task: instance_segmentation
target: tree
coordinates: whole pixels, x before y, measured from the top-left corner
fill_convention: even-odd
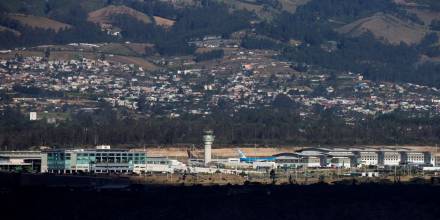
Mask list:
[[[270,172],[270,179],[272,180],[272,184],[275,184],[276,182],[276,173],[274,169],[271,169]]]
[[[436,31],[440,31],[440,20],[432,20],[431,23],[430,28],[431,26],[431,29]]]
[[[282,108],[280,109],[287,108],[287,109],[295,107],[295,102],[288,96],[284,94],[278,94],[274,100],[273,102],[273,106],[276,108]]]
[[[44,58],[45,60],[49,60],[50,56],[50,48],[46,48],[44,52]]]
[[[195,59],[197,63],[198,62],[210,60],[223,58],[224,54],[224,51],[222,50],[213,50],[211,51],[202,53],[198,53],[195,55]]]
[[[51,10],[51,6],[49,2],[47,1],[46,0],[44,7],[44,14],[47,15],[48,15]]]
[[[156,52],[155,48],[150,46],[146,46],[144,50],[144,56],[151,56],[155,54],[156,54]]]
[[[99,52],[99,60],[104,61],[106,58],[105,54],[101,52],[100,54]]]
[[[137,99],[138,105],[138,110],[141,112],[146,112],[148,110],[148,106],[146,102],[146,95],[143,93],[142,92],[139,96],[138,101]]]

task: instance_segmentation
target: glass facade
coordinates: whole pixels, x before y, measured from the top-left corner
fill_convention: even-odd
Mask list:
[[[109,172],[124,173],[132,172],[135,165],[144,165],[146,162],[146,156],[144,152],[132,152],[124,150],[57,150],[53,151],[47,152],[47,168],[48,172],[63,173],[69,173],[81,171],[84,172],[109,173]]]
[[[47,165],[52,169],[57,170],[61,170],[66,169],[66,162],[67,163],[64,152],[51,152],[47,153]],[[67,166],[70,166],[69,163]],[[69,161],[70,163],[70,159],[69,157]]]

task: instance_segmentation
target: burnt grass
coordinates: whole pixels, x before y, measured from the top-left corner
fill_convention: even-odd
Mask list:
[[[426,184],[413,184],[409,185],[397,184],[326,185],[321,183],[314,185],[292,185],[276,186],[272,185],[216,186],[169,186],[133,185],[129,188],[109,190],[84,188],[54,187],[19,187],[9,186],[1,188],[0,195],[1,219],[176,219],[303,219],[440,219],[440,187]]]

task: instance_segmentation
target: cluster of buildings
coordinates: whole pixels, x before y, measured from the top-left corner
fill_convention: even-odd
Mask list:
[[[6,151],[0,152],[0,170],[17,171],[23,170],[36,172],[62,174],[84,174],[88,173],[101,174],[140,174],[153,172],[168,173],[180,172],[195,173],[220,173],[265,172],[271,169],[339,169],[362,170],[366,168],[372,168],[377,170],[398,167],[414,167],[421,170],[434,171],[440,171],[440,153],[427,151],[418,151],[402,147],[398,148],[364,148],[360,147],[352,148],[305,148],[299,151],[282,153],[265,157],[247,157],[240,152],[240,157],[216,159],[211,159],[211,146],[215,137],[208,131],[204,135],[205,151],[204,158],[190,158],[184,162],[166,157],[148,157],[145,151],[138,151],[122,149],[112,149],[108,146],[99,146],[94,149],[48,149],[40,151]]]
[[[122,174],[143,173],[148,169],[149,171],[174,172],[174,168],[183,169],[184,165],[176,160],[164,158],[148,158],[145,152],[137,151],[132,151],[124,149],[111,149],[110,146],[97,146],[96,149],[49,149],[38,151],[4,151],[0,152],[0,167],[2,170],[15,171],[24,171],[47,173],[65,174],[92,173],[98,174],[107,173]]]
[[[188,44],[199,48],[238,48],[240,44],[239,40],[229,39],[225,39],[221,36],[204,36],[206,37],[193,39],[192,41],[188,42]]]
[[[103,98],[110,97],[117,97],[127,95],[126,101],[122,103],[118,103],[127,108],[135,109],[135,104],[133,98],[134,94],[138,94],[140,88],[134,88],[130,86],[130,82],[136,82],[135,78],[129,78],[120,75],[127,74],[131,76],[134,71],[140,72],[141,68],[137,67],[132,64],[125,64],[103,60],[96,60],[84,58],[79,59],[59,60],[46,60],[41,57],[32,56],[28,57],[7,59],[0,59],[0,90],[11,95],[13,99],[8,105],[24,107],[28,107],[35,110],[46,110],[50,108],[60,108],[64,105],[83,107],[96,107],[96,104],[91,103]],[[70,95],[76,94],[74,100]],[[24,98],[30,96],[34,99]],[[21,95],[16,95],[16,93],[21,93]],[[33,93],[32,95],[26,93]]]
[[[319,167],[346,168],[358,168],[371,166],[380,168],[400,166],[433,167],[440,166],[440,154],[428,151],[418,151],[403,147],[395,148],[384,147],[382,148],[364,148],[360,147],[358,148],[307,148],[295,153],[284,153],[274,156],[274,161],[281,167],[304,167],[315,168]]]
[[[0,59],[0,92],[12,95],[12,102],[0,102],[1,106],[23,107],[33,111],[61,111],[67,107],[92,109],[98,107],[98,101],[104,101],[116,107],[126,108],[145,114],[160,114],[167,117],[178,117],[184,114],[207,115],[222,103],[228,103],[233,111],[271,106],[278,95],[282,94],[287,96],[297,104],[302,116],[306,117],[314,114],[314,106],[318,105],[323,107],[336,109],[337,113],[348,121],[355,115],[372,115],[389,112],[399,109],[403,111],[428,112],[435,114],[440,113],[440,91],[436,88],[411,84],[382,83],[364,80],[362,74],[348,73],[330,74],[307,67],[303,70],[298,70],[298,64],[276,60],[277,52],[268,50],[248,50],[240,48],[225,48],[225,58],[197,63],[190,58],[180,57],[161,58],[157,63],[164,68],[154,71],[147,71],[136,65],[83,58],[50,60],[35,56]],[[198,40],[202,43],[201,47],[207,47],[203,42],[217,42],[224,39],[213,37]],[[34,87],[39,89],[38,97],[28,98],[27,89],[32,92]]]

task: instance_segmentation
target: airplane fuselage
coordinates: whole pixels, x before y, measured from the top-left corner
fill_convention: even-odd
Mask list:
[[[251,158],[245,157],[247,158],[240,158],[240,162],[251,163],[255,162],[268,161],[274,161],[275,159],[275,157],[265,157]]]

